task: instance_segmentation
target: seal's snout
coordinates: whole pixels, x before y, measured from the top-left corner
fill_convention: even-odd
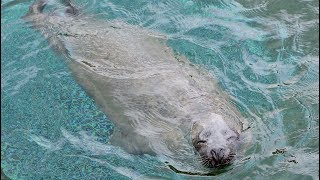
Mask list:
[[[220,166],[231,164],[232,160],[233,161],[236,154],[232,152],[230,148],[226,147],[213,148],[207,151],[205,149],[209,147],[207,146],[204,148],[200,149],[199,153],[200,153],[202,159],[203,165],[204,165],[209,168],[222,167]]]
[[[233,156],[231,155],[230,157],[230,153],[228,149],[226,148],[215,148],[210,151],[210,152],[213,163],[214,161],[214,166],[218,166],[222,165],[227,164],[231,161]]]

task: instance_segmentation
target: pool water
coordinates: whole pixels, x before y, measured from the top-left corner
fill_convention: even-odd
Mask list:
[[[82,11],[101,20],[117,19],[165,34],[170,38],[166,44],[177,52],[184,55],[193,63],[203,66],[216,76],[221,87],[230,95],[242,114],[250,123],[252,134],[252,145],[246,150],[246,157],[240,165],[231,166],[225,171],[204,176],[175,172],[154,156],[144,155],[131,155],[108,143],[114,127],[105,114],[101,112],[94,102],[75,81],[63,58],[59,56],[41,34],[30,27],[21,17],[27,13],[32,0],[2,0],[1,5],[1,167],[4,174],[11,179],[208,179],[216,178],[221,179],[319,179],[319,20],[319,0],[289,0],[157,0],[74,0],[74,4]],[[59,7],[57,1],[52,0],[52,7]]]

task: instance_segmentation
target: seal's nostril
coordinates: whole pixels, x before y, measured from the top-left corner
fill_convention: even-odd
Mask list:
[[[212,149],[211,152],[212,157],[214,160],[218,160],[219,158],[219,151],[216,150],[218,149]]]
[[[224,153],[225,151],[225,149],[223,148],[214,148],[216,149],[212,149],[211,152],[212,153],[219,155]]]
[[[226,153],[225,155],[226,149],[224,148],[215,148],[210,151],[212,158],[215,163],[215,165],[219,165],[224,163],[227,156]]]

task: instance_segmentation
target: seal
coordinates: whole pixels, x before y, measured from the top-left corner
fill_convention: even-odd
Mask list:
[[[120,21],[104,21],[98,20],[81,13],[68,1],[63,1],[65,8],[65,13],[44,11],[47,0],[37,0],[31,5],[29,13],[23,18],[46,37],[54,49],[61,55],[65,57],[67,64],[77,81],[100,108],[113,122],[116,128],[110,140],[111,144],[122,148],[131,154],[149,154],[156,155],[187,170],[193,169],[196,163],[203,167],[212,168],[231,163],[235,158],[239,148],[243,143],[243,119],[226,94],[220,89],[211,73],[199,66],[193,65],[183,56],[176,53],[166,45],[166,36],[138,26],[130,25]]]

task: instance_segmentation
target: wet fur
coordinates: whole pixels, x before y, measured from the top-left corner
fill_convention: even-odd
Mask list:
[[[186,164],[195,164],[200,158],[205,166],[210,167],[214,164],[205,157],[194,156],[195,149],[191,143],[199,132],[193,129],[199,123],[204,127],[214,121],[210,121],[210,114],[216,114],[221,115],[225,123],[234,131],[241,135],[243,119],[241,115],[229,100],[228,96],[220,90],[212,75],[204,69],[193,65],[184,57],[176,54],[165,44],[166,40],[165,36],[142,28],[117,21],[99,21],[83,15],[68,1],[63,1],[67,8],[65,17],[52,13],[42,13],[47,1],[38,0],[31,6],[28,15],[24,18],[48,39],[54,49],[66,58],[68,65],[77,81],[95,101],[103,112],[107,114],[117,127],[111,139],[112,144],[121,147],[128,152],[135,154],[146,154],[161,155],[182,163],[182,167],[186,168]],[[232,152],[228,158],[232,158]]]

